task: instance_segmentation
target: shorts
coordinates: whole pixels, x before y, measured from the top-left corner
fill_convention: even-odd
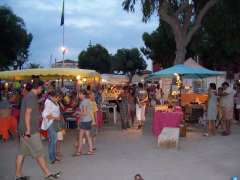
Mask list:
[[[28,156],[33,156],[31,157],[35,158],[39,156],[43,156],[44,155],[44,151],[41,139],[39,133],[36,133],[32,135],[31,136],[29,139],[25,139],[22,137],[20,137],[20,144],[19,151],[19,155]]]
[[[137,121],[145,121],[145,107],[147,106],[144,105],[140,107],[137,103],[136,108],[136,117]]]
[[[88,130],[91,130],[92,126],[92,121],[88,121],[90,122],[80,122],[80,129],[86,130],[90,131]]]
[[[233,108],[224,107],[222,108],[223,118],[225,120],[232,120],[233,118]]]

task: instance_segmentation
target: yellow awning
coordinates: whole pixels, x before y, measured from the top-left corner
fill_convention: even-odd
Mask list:
[[[83,78],[87,78],[93,80],[98,80],[101,78],[100,74],[95,71],[96,70],[92,70],[69,68],[42,68],[38,69],[29,69],[10,71],[4,71],[0,72],[0,79],[3,80],[24,80],[31,79],[33,75],[34,76],[38,76],[43,79],[54,79],[58,78],[71,79],[75,79],[78,77]]]

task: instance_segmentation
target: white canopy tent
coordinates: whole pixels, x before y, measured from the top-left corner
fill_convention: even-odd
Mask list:
[[[102,78],[101,83],[104,84],[119,85],[125,85],[129,83],[129,79],[128,76],[124,75],[107,74],[102,74],[101,77]]]

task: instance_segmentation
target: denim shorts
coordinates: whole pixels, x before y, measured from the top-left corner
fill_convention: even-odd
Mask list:
[[[88,121],[90,122],[80,122],[80,129],[87,130],[91,130],[92,125],[92,121]]]

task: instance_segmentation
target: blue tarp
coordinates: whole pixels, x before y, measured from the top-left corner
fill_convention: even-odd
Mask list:
[[[226,74],[223,72],[217,71],[213,71],[206,68],[200,67],[191,67],[186,65],[180,64],[181,65],[176,65],[166,69],[161,70],[150,75],[149,76],[147,79],[148,80],[155,78],[168,77],[173,77],[176,73],[184,78],[204,78],[216,76],[222,76]]]

